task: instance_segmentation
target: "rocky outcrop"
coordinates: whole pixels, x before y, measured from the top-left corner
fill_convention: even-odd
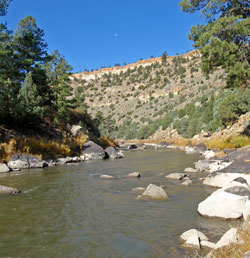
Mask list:
[[[167,194],[164,190],[164,189],[160,187],[153,184],[150,184],[143,193],[143,194],[138,196],[138,199],[142,199],[146,197],[147,198],[154,200],[166,200],[168,199],[168,195]]]
[[[103,159],[107,157],[103,148],[97,144],[91,141],[89,141],[85,143],[82,145],[81,155],[81,158],[84,158],[84,160],[96,160]]]
[[[21,192],[19,189],[5,186],[0,185],[0,194],[17,194]]]
[[[6,173],[10,171],[9,167],[4,163],[0,163],[0,173]]]
[[[118,151],[113,147],[107,147],[105,150],[105,151],[110,159],[115,159],[124,158],[124,154],[120,151]]]
[[[208,217],[220,218],[225,219],[237,219],[242,217],[245,206],[247,202],[250,197],[250,189],[248,185],[244,179],[239,181],[239,179],[228,184],[223,188],[216,191],[198,205],[198,212],[202,215]]]
[[[18,170],[26,168],[43,168],[48,166],[48,163],[36,157],[24,154],[14,154],[8,163],[8,167],[13,170]]]

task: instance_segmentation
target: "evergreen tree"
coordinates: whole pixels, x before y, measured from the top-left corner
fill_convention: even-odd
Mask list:
[[[31,71],[26,76],[25,80],[19,93],[18,96],[17,111],[16,109],[15,116],[16,120],[20,122],[26,122],[30,124],[36,124],[41,121],[45,111],[45,107],[43,104],[43,100],[38,91],[36,84],[33,83]]]
[[[183,11],[193,13],[200,10],[207,23],[204,25],[197,25],[191,28],[191,32],[189,38],[194,41],[194,46],[200,49],[202,56],[202,70],[207,74],[219,67],[224,68],[227,74],[227,85],[230,87],[250,87],[250,21],[250,4],[249,0],[183,0],[179,3]]]
[[[53,107],[52,107],[55,112],[55,122],[58,123],[62,122],[66,123],[69,119],[68,114],[69,116],[69,110],[72,106],[73,102],[72,96],[72,87],[70,86],[69,73],[72,69],[72,68],[67,62],[64,57],[60,55],[59,51],[54,51],[51,56],[51,59],[45,65],[46,74],[47,76],[52,95],[50,97],[52,104],[53,102]]]

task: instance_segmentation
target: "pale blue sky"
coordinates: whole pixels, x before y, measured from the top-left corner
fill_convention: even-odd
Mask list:
[[[45,31],[45,38],[50,51],[58,49],[73,67],[75,72],[83,71],[85,69],[95,69],[104,66],[112,66],[117,63],[121,64],[135,62],[141,58],[145,59],[151,56],[160,56],[165,50],[170,55],[174,55],[177,53],[183,53],[192,49],[192,44],[187,37],[191,26],[202,22],[198,14],[189,14],[183,13],[178,5],[179,1],[171,0],[59,0],[13,0],[9,8],[7,16],[0,18],[0,21],[7,21],[9,27],[13,29],[15,28],[19,20],[24,18],[28,15],[34,16],[39,27]]]

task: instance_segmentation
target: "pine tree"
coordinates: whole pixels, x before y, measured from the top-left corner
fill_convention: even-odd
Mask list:
[[[183,11],[193,13],[199,10],[207,23],[204,25],[197,25],[191,28],[191,32],[188,38],[194,41],[194,47],[199,48],[202,55],[202,70],[207,74],[214,71],[218,67],[222,67],[225,71],[227,75],[226,79],[228,87],[250,87],[250,4],[249,0],[199,0],[183,0],[179,3]]]

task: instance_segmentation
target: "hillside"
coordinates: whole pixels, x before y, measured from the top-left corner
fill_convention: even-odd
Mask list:
[[[138,139],[166,136],[166,133],[176,131],[180,134],[186,137],[192,137],[203,130],[211,132],[226,124],[219,116],[219,106],[223,101],[231,92],[225,89],[224,74],[223,70],[219,69],[211,75],[207,76],[202,73],[200,68],[201,58],[198,51],[193,51],[186,54],[172,57],[161,57],[144,60],[125,66],[121,66],[110,68],[104,68],[98,71],[74,74],[70,77],[72,86],[75,93],[82,87],[85,95],[85,101],[88,107],[88,111],[92,117],[96,119],[101,132],[114,138],[129,139],[139,138]]]

